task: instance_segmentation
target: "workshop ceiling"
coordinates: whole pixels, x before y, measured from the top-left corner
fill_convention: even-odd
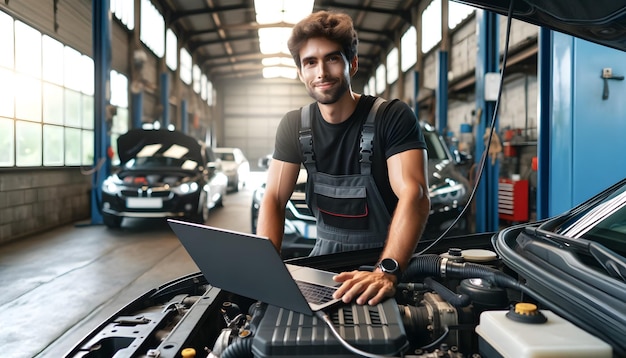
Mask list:
[[[255,19],[254,0],[152,0],[164,15],[167,26],[173,27],[179,36],[179,42],[190,51],[195,61],[212,80],[220,78],[261,78],[263,67],[261,62],[264,57],[274,57],[261,54],[258,37],[259,26]],[[622,50],[626,50],[626,0],[515,0],[513,17],[528,22],[549,28]],[[324,10],[335,10],[347,13],[353,18],[359,38],[359,71],[356,77],[368,81],[393,45],[393,39],[401,36],[415,20],[418,8],[423,9],[432,0],[315,0],[313,11]],[[510,1],[494,0],[454,0],[506,15]]]
[[[158,7],[164,15],[167,26],[173,27],[179,35],[179,42],[189,50],[194,59],[211,79],[222,78],[262,78],[263,66],[261,62],[264,57],[273,57],[260,54],[258,31],[260,27],[255,20],[254,0],[153,0],[154,5]],[[408,29],[411,23],[411,14],[421,0],[368,0],[364,1],[344,0],[316,0],[312,11],[325,10],[337,10],[348,14],[353,18],[359,38],[359,76],[368,79],[386,54],[393,46],[393,39]]]

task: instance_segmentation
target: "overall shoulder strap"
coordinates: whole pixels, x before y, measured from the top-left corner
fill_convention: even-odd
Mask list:
[[[379,109],[382,104],[386,102],[383,98],[377,97],[371,108],[367,118],[362,129],[360,147],[360,152],[361,174],[371,174],[371,158],[373,151],[374,125],[377,117]]]
[[[316,171],[315,159],[314,156],[312,139],[311,120],[311,114],[313,111],[313,107],[316,103],[310,103],[312,104],[301,107],[301,127],[299,131],[299,139],[301,151],[304,159],[303,163],[310,174]]]

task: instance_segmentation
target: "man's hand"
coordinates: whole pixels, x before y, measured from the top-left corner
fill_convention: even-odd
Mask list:
[[[393,297],[396,291],[395,286],[395,276],[381,272],[356,271],[343,272],[333,277],[334,281],[343,283],[335,293],[334,298],[341,298],[344,303],[349,303],[356,298],[356,303],[360,305],[368,304],[373,306],[378,304],[387,297]]]

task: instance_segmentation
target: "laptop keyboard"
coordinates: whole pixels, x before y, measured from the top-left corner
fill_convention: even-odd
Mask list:
[[[332,294],[338,289],[335,287],[325,286],[312,283],[308,282],[296,281],[302,293],[308,302],[315,304],[322,304],[330,301],[333,299]]]

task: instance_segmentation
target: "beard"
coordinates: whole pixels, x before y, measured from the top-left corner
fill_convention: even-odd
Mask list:
[[[315,90],[317,89],[313,86],[307,86],[306,88],[309,95],[315,100],[321,104],[332,104],[337,102],[350,88],[348,82],[344,80],[345,81],[339,81],[339,85],[330,89],[320,92]]]

